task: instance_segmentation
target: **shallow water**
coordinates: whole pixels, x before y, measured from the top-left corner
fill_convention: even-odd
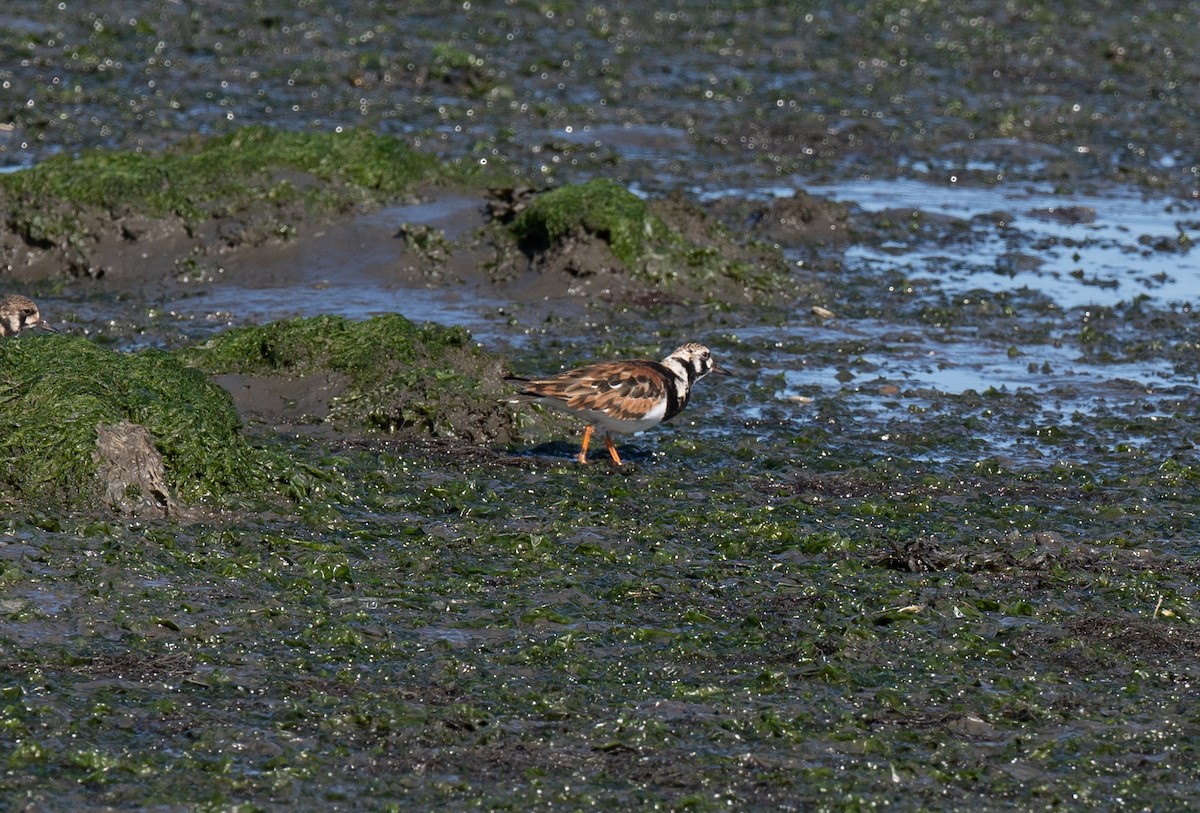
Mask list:
[[[854,364],[867,370],[858,375],[848,363],[814,366],[805,362],[804,355],[790,356],[781,354],[777,365],[765,366],[764,372],[784,371],[787,386],[779,395],[788,398],[815,386],[829,386],[840,374],[846,377],[845,385],[859,392],[874,383],[893,386],[906,391],[928,390],[944,394],[958,394],[967,391],[982,393],[992,388],[999,391],[1047,393],[1075,386],[1093,393],[1107,381],[1121,381],[1125,389],[1134,384],[1146,395],[1177,380],[1172,364],[1164,360],[1132,363],[1096,363],[1080,357],[1078,349],[1044,343],[1012,353],[1013,347],[939,331],[936,336],[916,338],[908,334],[902,343],[889,343],[886,337],[895,332],[895,325],[868,320],[856,320],[827,327],[793,326],[770,330],[774,338],[798,339],[811,345],[855,336],[881,340],[879,351],[855,354]],[[740,339],[762,336],[762,329],[733,331]]]
[[[166,309],[186,319],[197,319],[220,326],[232,324],[260,324],[275,320],[329,314],[361,319],[387,313],[397,313],[415,321],[428,321],[467,327],[476,337],[484,338],[493,334],[495,321],[485,315],[497,308],[478,293],[416,288],[398,284],[390,284],[371,276],[357,276],[349,263],[338,262],[336,279],[327,274],[332,268],[315,260],[308,268],[316,273],[316,278],[307,282],[282,280],[267,284],[234,284],[215,286],[195,295],[166,302]]]
[[[1019,410],[1029,423],[978,426],[969,433],[979,444],[965,449],[953,446],[911,452],[912,459],[937,462],[978,459],[983,448],[1023,465],[1044,466],[1062,458],[1062,444],[1028,432],[1029,424],[1065,426],[1134,411],[1141,420],[1156,421],[1172,414],[1189,393],[1196,393],[1194,378],[1182,382],[1171,363],[1162,359],[1132,363],[1098,363],[1081,356],[1078,347],[1043,343],[1016,350],[1010,345],[979,340],[964,332],[932,331],[924,337],[909,332],[900,343],[894,340],[896,325],[872,320],[850,320],[828,326],[794,325],[768,331],[770,340],[797,344],[807,352],[778,351],[762,364],[762,376],[782,376],[782,386],[773,392],[778,402],[789,404],[797,421],[811,420],[817,399],[832,398],[854,413],[866,432],[875,424],[882,439],[888,441],[888,426],[898,419],[908,420],[913,412],[953,410],[956,397],[966,394],[1004,401],[1015,395],[1029,400]],[[874,349],[832,360],[822,347],[843,342],[849,337],[867,340]],[[766,339],[763,329],[734,330],[739,341]],[[762,408],[743,407],[743,414],[753,419],[767,414]],[[1126,437],[1120,441],[1137,446],[1151,441]],[[964,410],[964,415],[991,411],[991,406]]]
[[[983,215],[1002,215],[1004,228],[1019,233],[1018,243],[998,234],[982,234],[970,244],[968,256],[929,245],[910,252],[890,250],[888,246],[855,246],[848,251],[846,261],[869,270],[901,267],[911,279],[931,278],[951,295],[982,288],[991,291],[1031,289],[1049,297],[1062,308],[1111,305],[1144,296],[1160,307],[1195,302],[1200,293],[1200,276],[1194,256],[1179,247],[1181,238],[1188,246],[1200,242],[1200,204],[1117,186],[1097,195],[1057,193],[1047,184],[1014,183],[983,187],[935,184],[913,179],[864,180],[808,185],[798,179],[796,186],[812,194],[849,202],[867,211],[909,209],[967,220]],[[1004,260],[1015,252],[1034,255],[1037,267],[1025,269]],[[770,193],[783,197],[792,195],[795,188],[777,188]]]
[[[410,319],[466,327],[481,340],[495,339],[499,306],[491,292],[432,279],[424,285],[415,283],[400,270],[406,252],[397,231],[404,224],[434,227],[451,240],[459,239],[478,224],[473,212],[481,206],[477,198],[447,197],[424,203],[389,206],[313,234],[295,245],[281,247],[271,266],[284,269],[271,274],[256,273],[253,265],[223,272],[221,280],[199,282],[186,296],[165,301],[162,308],[187,320],[213,324],[259,324],[274,320],[328,314],[360,319],[387,313],[398,313]]]

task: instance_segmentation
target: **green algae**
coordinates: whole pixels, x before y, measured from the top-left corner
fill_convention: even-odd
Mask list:
[[[96,465],[97,427],[126,421],[146,427],[162,457],[168,482],[176,498],[188,503],[240,493],[265,495],[277,489],[296,495],[304,490],[305,473],[274,455],[252,448],[240,434],[240,422],[228,393],[167,353],[154,349],[133,353],[117,353],[75,336],[38,336],[0,343],[0,489],[25,503],[78,507],[92,504],[97,498]]]
[[[634,268],[644,262],[648,237],[655,236],[661,239],[665,233],[665,227],[659,219],[652,218],[644,201],[616,182],[601,177],[580,184],[564,186],[539,195],[519,214],[510,227],[517,239],[541,247],[553,246],[580,232],[595,235],[609,245],[613,252],[627,267]]]
[[[299,191],[300,187],[286,172],[302,173],[320,181],[340,181],[362,193],[396,198],[433,176],[442,168],[425,154],[412,149],[398,139],[353,129],[342,133],[293,133],[255,125],[212,139],[193,139],[161,153],[138,153],[118,151],[90,151],[78,157],[55,157],[29,169],[6,175],[0,181],[6,192],[25,198],[56,199],[115,210],[130,209],[152,215],[173,214],[192,220],[218,212],[235,212],[260,201]]]
[[[632,279],[673,293],[699,297],[714,303],[726,301],[730,290],[739,290],[755,301],[784,289],[790,277],[780,252],[765,246],[740,247],[721,224],[709,220],[698,208],[685,206],[679,200],[647,202],[620,184],[606,178],[594,178],[583,183],[564,186],[540,193],[507,226],[521,247],[535,257],[570,248],[574,241],[592,238],[605,243]]]
[[[676,455],[689,476],[668,465],[615,477],[596,469],[533,470],[364,452],[347,464],[357,478],[380,477],[341,515],[308,527],[237,521],[225,528],[87,526],[75,522],[41,535],[38,564],[16,562],[6,577],[6,662],[0,666],[0,723],[12,736],[1,748],[12,796],[50,787],[69,800],[81,785],[106,799],[171,803],[181,787],[202,786],[211,805],[290,803],[309,810],[367,795],[374,806],[515,809],[651,804],[666,808],[771,810],[786,805],[851,810],[885,803],[912,811],[966,798],[982,809],[1029,806],[1117,787],[1141,807],[1166,789],[1189,800],[1196,781],[1191,714],[1177,693],[1195,675],[1194,659],[1176,657],[1195,640],[1188,566],[1139,561],[1134,548],[1093,544],[1086,551],[1039,534],[1071,522],[1088,536],[1105,527],[1080,504],[1031,515],[1037,532],[995,533],[1007,525],[988,503],[958,499],[961,488],[931,487],[920,518],[910,509],[914,475],[867,453],[853,475],[829,477],[839,501],[807,505],[792,488],[813,484],[799,465],[766,474],[752,461],[733,464],[719,451]],[[979,531],[941,540],[942,551],[1017,552],[986,564],[947,555],[936,570],[910,571],[878,560],[888,522],[908,533],[950,516]],[[53,617],[37,591],[83,595],[73,622],[97,635],[46,635],[36,651],[17,634],[35,635]],[[1043,486],[1026,471],[1001,471],[970,486],[984,493],[1023,477],[1032,503]],[[1137,780],[1126,769],[1131,749],[1156,766]]]
[[[82,251],[99,226],[91,223],[90,216],[97,213],[107,216],[137,214],[149,217],[178,217],[194,227],[212,218],[239,216],[267,203],[270,209],[295,203],[316,212],[344,210],[358,203],[394,200],[437,178],[459,177],[455,171],[397,139],[356,129],[340,133],[288,132],[258,125],[209,139],[191,139],[159,153],[95,150],[77,156],[54,156],[32,168],[0,176],[0,208],[7,212],[8,226],[31,244],[50,246],[69,245]]]
[[[430,75],[443,83],[457,87],[473,95],[483,95],[498,89],[494,77],[495,71],[489,67],[483,58],[469,51],[450,43],[437,43],[433,45],[430,69]]]
[[[345,388],[330,407],[329,421],[338,426],[392,432],[406,429],[437,436],[508,440],[518,427],[513,413],[497,403],[504,361],[476,346],[465,329],[415,323],[397,314],[387,314],[358,322],[334,315],[279,321],[260,326],[233,329],[200,346],[181,351],[185,359],[208,372],[302,377],[325,371],[345,378]]]

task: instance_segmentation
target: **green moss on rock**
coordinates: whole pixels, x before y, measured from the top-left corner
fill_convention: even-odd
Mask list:
[[[582,184],[566,186],[540,194],[513,221],[511,229],[520,242],[540,246],[551,246],[580,232],[597,236],[608,244],[616,256],[629,268],[634,269],[643,262],[648,235],[656,234],[660,239],[665,236],[665,229],[659,220],[651,216],[644,201],[624,187],[610,180],[599,178]]]
[[[594,179],[583,184],[566,186],[536,195],[508,224],[512,236],[543,270],[554,269],[562,257],[570,257],[570,274],[583,275],[608,270],[611,261],[578,250],[590,240],[603,242],[633,281],[689,299],[699,298],[718,304],[738,298],[760,301],[796,287],[786,260],[778,249],[736,241],[720,223],[695,206],[676,197],[648,202],[608,179]]]
[[[476,347],[465,329],[415,323],[395,313],[358,321],[329,315],[273,322],[266,325],[234,329],[184,353],[188,361],[213,374],[283,375],[304,376],[321,372],[337,373],[345,385],[330,406],[329,420],[338,426],[386,431],[413,430],[423,434],[479,440],[509,440],[515,431],[512,413],[496,402],[504,369],[503,360]]]
[[[175,499],[188,502],[240,492],[264,492],[283,471],[279,461],[251,447],[239,433],[240,423],[229,394],[171,355],[157,350],[118,354],[73,336],[43,336],[0,342],[0,490],[28,502],[82,507],[97,498],[96,461],[97,427],[126,421],[144,426],[152,435]]]

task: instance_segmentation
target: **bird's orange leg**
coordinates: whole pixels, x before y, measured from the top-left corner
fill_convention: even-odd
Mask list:
[[[608,450],[613,460],[618,466],[622,466],[623,464],[617,452],[611,437],[606,435],[605,438],[605,442]]]
[[[588,425],[585,429],[582,442],[582,447],[578,457],[578,462],[581,464],[587,464],[587,451],[593,430],[593,425]]]

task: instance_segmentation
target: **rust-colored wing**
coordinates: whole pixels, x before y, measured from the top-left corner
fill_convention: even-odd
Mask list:
[[[551,400],[572,411],[601,413],[616,419],[635,420],[649,413],[667,397],[666,389],[668,384],[657,362],[639,360],[599,363],[546,378],[528,382],[522,395]]]

